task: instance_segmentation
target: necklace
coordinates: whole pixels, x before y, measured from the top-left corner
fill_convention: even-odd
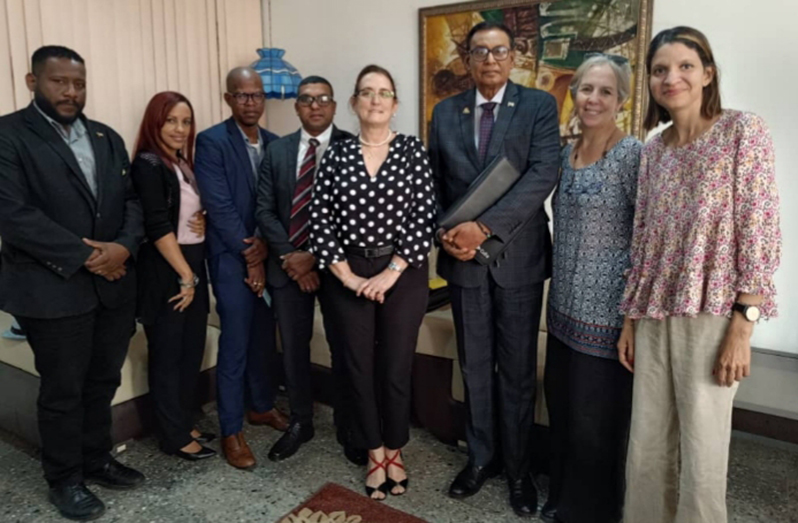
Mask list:
[[[363,140],[362,136],[358,135],[359,140],[361,144],[370,147],[379,147],[384,145],[388,143],[393,137],[394,132],[389,129],[388,135],[386,139],[379,143],[370,143]]]
[[[601,159],[605,158],[609,150],[610,143],[618,131],[616,127],[610,135],[605,143],[604,149],[602,154]],[[574,148],[574,167],[579,157],[579,151],[581,147],[582,143],[582,136],[580,136]]]

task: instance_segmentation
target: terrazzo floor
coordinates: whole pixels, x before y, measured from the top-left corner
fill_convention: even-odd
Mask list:
[[[267,451],[280,434],[269,428],[245,427],[245,434],[259,461],[258,467],[249,472],[235,470],[218,457],[194,464],[163,455],[152,438],[128,442],[118,459],[141,470],[149,479],[143,488],[129,492],[120,492],[91,487],[109,507],[101,522],[166,522],[171,523],[220,522],[275,522],[330,480],[360,493],[364,470],[347,462],[335,440],[330,408],[316,405],[316,437],[287,461],[277,464],[266,460]],[[408,495],[389,498],[387,503],[398,509],[415,515],[431,523],[472,523],[529,521],[514,517],[507,506],[505,482],[499,478],[490,480],[477,496],[456,502],[445,495],[449,482],[466,462],[466,454],[460,449],[445,445],[421,429],[414,429],[405,456],[411,480]],[[798,523],[798,446],[736,433],[732,440],[728,503],[731,523]],[[36,452],[6,433],[0,432],[0,522],[40,522],[63,521],[47,501],[46,490]],[[216,421],[212,405],[199,427],[215,431]],[[538,477],[542,503],[545,498],[547,478]],[[218,440],[209,445],[218,449]]]

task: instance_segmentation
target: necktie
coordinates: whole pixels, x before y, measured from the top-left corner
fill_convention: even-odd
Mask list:
[[[309,235],[308,224],[310,216],[309,206],[312,194],[316,163],[316,152],[319,141],[311,137],[309,141],[309,146],[301,165],[295,188],[290,216],[289,231],[289,240],[298,250],[307,242]]]
[[[491,102],[481,104],[481,108],[483,109],[479,124],[479,159],[481,164],[484,164],[494,125],[494,108],[498,104]]]

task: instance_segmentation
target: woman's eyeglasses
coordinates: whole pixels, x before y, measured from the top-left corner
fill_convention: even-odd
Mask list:
[[[363,89],[357,93],[358,97],[362,99],[370,101],[378,97],[382,100],[390,100],[395,98],[395,92],[388,90],[381,90],[377,92],[370,89]]]

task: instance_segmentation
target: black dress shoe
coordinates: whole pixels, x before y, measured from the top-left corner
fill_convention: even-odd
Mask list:
[[[216,434],[209,432],[200,432],[200,436],[192,439],[201,444],[203,444],[208,443],[216,438]]]
[[[81,483],[51,487],[49,491],[49,500],[59,511],[62,516],[69,519],[82,521],[95,519],[101,516],[105,511],[105,506],[102,501],[86,488],[85,484]]]
[[[103,467],[86,473],[84,478],[105,487],[112,489],[123,490],[132,489],[137,487],[145,481],[145,476],[141,473],[131,468],[124,465],[112,458]]]
[[[365,466],[368,462],[368,451],[365,449],[357,448],[349,444],[344,444],[343,447],[344,454],[348,461],[358,466]]]
[[[176,456],[189,461],[197,461],[209,458],[214,456],[217,454],[216,451],[207,447],[200,445],[201,449],[196,452],[187,452],[180,450],[175,451],[174,454]]]
[[[461,499],[469,497],[477,493],[487,479],[497,476],[500,471],[500,467],[492,463],[482,467],[475,466],[468,464],[457,476],[450,486],[448,493],[449,496],[455,499]]]
[[[520,517],[530,517],[534,516],[537,510],[537,491],[531,478],[528,474],[525,478],[516,480],[509,479],[508,482],[510,494],[510,504],[515,514]]]
[[[268,455],[269,460],[277,462],[284,460],[295,454],[299,449],[302,444],[308,442],[314,437],[315,433],[313,425],[306,423],[292,422],[288,429],[276,443],[272,447]]]
[[[556,504],[549,500],[542,507],[540,515],[540,519],[547,523],[556,523],[561,520],[557,520],[557,509]]]

